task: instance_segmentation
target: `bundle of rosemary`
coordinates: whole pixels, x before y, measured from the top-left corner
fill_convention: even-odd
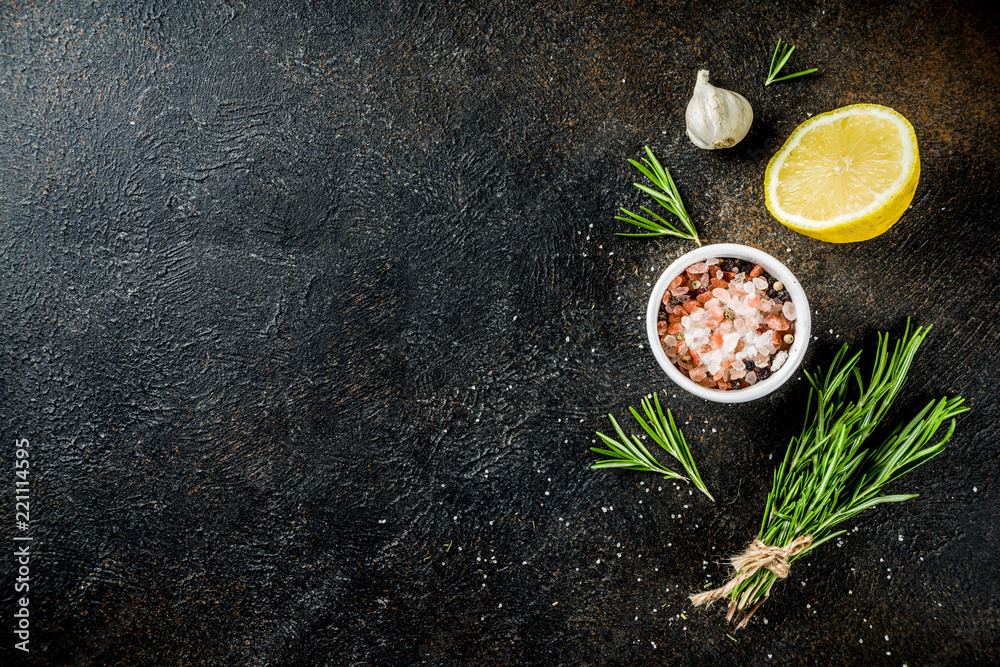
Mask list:
[[[784,461],[776,472],[757,539],[742,553],[731,560],[736,574],[721,588],[690,596],[696,607],[724,597],[730,600],[727,621],[741,615],[736,629],[742,628],[767,598],[775,581],[788,575],[790,564],[830,539],[847,532],[833,527],[876,505],[913,499],[917,494],[881,495],[882,488],[941,452],[956,427],[954,417],[966,411],[961,397],[932,400],[908,423],[897,426],[879,446],[869,446],[867,442],[904,386],[913,357],[931,327],[911,331],[909,321],[902,337],[890,350],[889,334],[880,334],[874,367],[866,386],[858,367],[860,352],[847,359],[848,346],[843,345],[825,374],[818,368],[815,376],[805,373],[811,387],[803,429],[790,443]],[[950,419],[946,434],[937,442],[930,444],[939,428]],[[854,378],[857,394],[847,400]]]

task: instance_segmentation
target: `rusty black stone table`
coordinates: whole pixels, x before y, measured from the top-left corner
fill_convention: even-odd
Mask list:
[[[23,655],[5,633],[3,664],[64,665],[982,665],[1000,661],[998,306],[998,20],[982,3],[334,2],[8,0],[0,4],[0,214],[5,540],[14,538],[14,439],[27,438],[31,448],[31,652]],[[841,342],[870,349],[879,330],[899,332],[907,317],[933,325],[895,419],[930,397],[961,393],[970,405],[945,453],[891,487],[921,497],[870,511],[851,523],[842,547],[830,542],[794,568],[747,628],[735,634],[719,608],[694,611],[685,595],[726,577],[723,559],[755,535],[776,461],[799,426],[806,398],[801,378],[749,406],[707,404],[670,386],[646,347],[641,317],[652,281],[689,243],[618,238],[617,207],[641,204],[628,163],[646,144],[669,165],[705,239],[750,244],[777,255],[802,279],[816,315],[806,369],[829,360]],[[920,143],[923,175],[911,209],[889,233],[859,245],[831,245],[798,235],[772,221],[762,201],[763,168],[779,144],[808,116],[860,101],[890,105],[912,121]],[[593,432],[655,390],[680,418],[702,473],[718,499],[715,505],[650,475],[589,470]],[[757,117],[749,136],[732,151],[699,151],[684,135],[684,109],[699,69],[750,99]],[[789,68],[819,67],[820,73],[765,88],[762,82],[779,36],[797,46]],[[1,569],[7,627],[12,623],[16,563],[8,554]]]

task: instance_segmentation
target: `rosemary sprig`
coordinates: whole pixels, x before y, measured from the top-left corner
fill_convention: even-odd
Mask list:
[[[758,539],[765,544],[786,548],[799,537],[810,536],[812,541],[787,562],[803,557],[821,544],[846,532],[833,527],[876,505],[913,499],[917,494],[882,495],[882,488],[942,452],[955,427],[955,416],[967,411],[961,397],[933,399],[909,422],[898,425],[879,446],[868,446],[867,440],[884,417],[904,385],[913,357],[931,327],[910,330],[909,321],[902,337],[890,350],[889,334],[880,334],[874,367],[866,386],[857,367],[860,352],[847,359],[848,345],[842,346],[825,374],[818,368],[815,375],[806,374],[811,387],[803,428],[800,435],[791,439],[784,461],[775,473],[773,487],[768,497]],[[744,613],[738,627],[742,627],[767,597],[777,577],[770,571],[761,568],[731,591],[730,615]],[[858,388],[855,398],[847,400],[852,377]],[[932,443],[935,433],[950,420],[947,430],[940,439]]]
[[[654,155],[649,146],[645,147],[648,158],[640,162],[630,159],[629,162],[634,166],[656,186],[659,190],[637,183],[633,183],[637,188],[653,197],[654,201],[679,219],[684,230],[679,229],[673,224],[645,206],[640,208],[648,217],[644,217],[622,207],[621,211],[627,216],[615,216],[616,220],[624,221],[650,231],[650,233],[617,233],[621,236],[638,237],[669,235],[692,240],[701,245],[694,223],[685,208],[675,184],[667,168],[663,167]]]
[[[765,86],[775,82],[789,79],[819,71],[815,68],[798,72],[780,77],[777,76],[788,60],[796,47],[791,46],[787,43],[783,44],[780,38],[779,39],[771,63],[768,76],[765,82]]]
[[[648,398],[643,397],[641,404],[648,422],[633,408],[629,408],[630,412],[646,433],[665,451],[680,462],[688,476],[684,476],[665,467],[656,460],[636,435],[627,436],[612,415],[608,416],[618,436],[618,440],[597,431],[597,435],[609,449],[591,447],[592,451],[610,457],[593,464],[592,469],[607,468],[618,468],[663,474],[666,478],[689,481],[699,490],[714,502],[714,498],[707,489],[698,472],[689,448],[682,434],[678,428],[669,409],[664,413],[658,399],[658,395],[654,394],[655,408]]]

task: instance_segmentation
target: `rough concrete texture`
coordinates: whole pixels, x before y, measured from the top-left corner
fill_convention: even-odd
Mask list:
[[[31,654],[2,649],[12,662],[39,665],[974,665],[1000,661],[1000,585],[998,321],[998,20],[982,3],[459,2],[7,1],[0,3],[0,245],[4,438],[31,440],[33,561]],[[805,369],[827,361],[842,342],[870,350],[878,330],[900,331],[907,316],[933,326],[893,420],[906,418],[927,398],[960,393],[970,406],[946,452],[889,489],[920,498],[875,509],[852,521],[842,547],[831,542],[798,564],[746,629],[734,634],[719,607],[697,612],[685,596],[727,576],[722,560],[755,534],[776,462],[802,421],[803,379],[747,406],[708,404],[672,387],[647,349],[642,320],[651,282],[690,242],[617,238],[616,208],[645,204],[628,161],[646,144],[669,166],[705,239],[751,244],[780,257],[804,284],[816,315]],[[773,222],[762,202],[763,168],[780,143],[808,116],[858,101],[886,104],[911,119],[920,142],[923,175],[911,209],[891,231],[868,243],[835,246],[798,235]],[[645,473],[590,471],[593,432],[655,390],[678,417],[717,505]],[[732,151],[699,151],[684,135],[684,110],[699,69],[750,99],[757,117],[749,136]],[[778,37],[797,45],[789,69],[820,68],[821,74],[762,86]],[[13,609],[13,560],[5,558],[1,580],[6,610]],[[4,489],[13,485],[13,448],[3,447]],[[14,537],[13,504],[5,491],[6,540]]]

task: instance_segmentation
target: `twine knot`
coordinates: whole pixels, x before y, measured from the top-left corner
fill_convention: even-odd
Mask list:
[[[777,578],[786,578],[790,571],[789,560],[807,548],[812,544],[812,536],[804,536],[796,538],[784,547],[768,545],[756,538],[744,552],[732,558],[730,562],[737,573],[721,587],[705,592],[691,595],[690,599],[695,606],[708,605],[717,599],[727,597],[743,582],[762,569],[770,570]],[[731,605],[729,616],[731,618],[735,608]]]

